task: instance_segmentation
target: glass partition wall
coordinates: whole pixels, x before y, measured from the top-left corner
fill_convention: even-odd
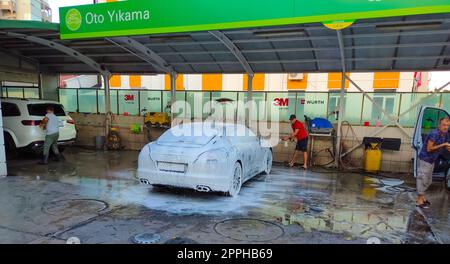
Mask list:
[[[385,125],[391,123],[390,116],[396,116],[402,114],[397,120],[401,125],[408,127],[414,126],[418,108],[423,105],[441,107],[450,112],[450,93],[446,92],[435,94],[428,98],[429,93],[408,93],[392,92],[366,93],[371,97],[372,101],[359,92],[347,92],[344,98],[344,107],[345,111],[343,119],[353,125]],[[340,92],[306,92],[302,91],[276,92],[267,92],[257,91],[252,94],[257,108],[256,115],[252,115],[253,119],[258,120],[288,122],[289,114],[296,114],[300,120],[304,120],[304,115],[312,118],[319,117],[326,118],[333,123],[337,122],[340,99]],[[114,89],[110,93],[111,105],[111,110],[114,114],[141,115],[146,112],[165,112],[170,102],[170,91],[150,90]],[[241,107],[247,101],[247,92],[241,91],[176,91],[176,99],[183,102],[185,111],[180,113],[182,118],[205,119],[211,112],[201,110],[200,103],[204,105],[208,102],[215,102],[219,99],[237,102],[237,116],[245,117],[245,107]],[[68,111],[86,113],[104,113],[104,90],[83,88],[78,89],[62,88],[59,91],[59,99]],[[403,113],[414,106],[413,110],[403,115]],[[413,105],[425,98],[427,98],[417,106]],[[12,93],[22,93],[22,91],[11,90]],[[377,105],[382,106],[386,112],[381,111]]]

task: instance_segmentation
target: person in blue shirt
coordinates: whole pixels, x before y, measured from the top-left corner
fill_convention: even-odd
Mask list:
[[[449,133],[450,121],[448,118],[444,118],[439,121],[438,128],[430,132],[426,137],[424,141],[424,145],[420,151],[417,162],[417,177],[416,181],[418,197],[417,196],[416,205],[422,208],[427,208],[431,203],[427,200],[425,196],[425,192],[432,183],[432,176],[434,169],[434,165],[440,154],[440,150],[447,148],[450,152]]]

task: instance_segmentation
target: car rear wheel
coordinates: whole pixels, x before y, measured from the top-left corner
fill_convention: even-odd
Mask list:
[[[233,174],[232,179],[228,193],[228,195],[232,197],[236,197],[238,194],[241,188],[242,184],[242,167],[240,163],[238,162],[236,162],[233,169]]]
[[[14,159],[18,157],[19,152],[14,142],[14,141],[9,133],[4,133],[5,148],[6,156],[8,160]]]
[[[272,168],[273,156],[272,151],[268,151],[268,153],[266,159],[266,164],[265,164],[266,166],[264,172],[263,170],[263,174],[267,175],[270,174],[271,168]]]

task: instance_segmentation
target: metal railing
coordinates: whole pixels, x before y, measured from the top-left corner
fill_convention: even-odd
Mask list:
[[[257,102],[265,102],[258,106],[258,120],[278,121],[287,122],[290,114],[295,114],[302,119],[304,115],[312,117],[322,117],[327,118],[332,122],[336,121],[336,111],[339,104],[339,93],[333,92],[314,92],[292,91],[287,92],[265,91],[255,91],[252,98]],[[111,110],[114,114],[139,115],[146,111],[151,112],[163,112],[170,101],[170,91],[164,90],[118,89],[112,89],[110,94]],[[348,92],[345,97],[344,106],[345,110],[343,119],[354,125],[384,125],[389,123],[389,118],[376,107],[359,92]],[[59,100],[69,112],[94,113],[104,113],[104,90],[87,88],[59,88]],[[370,92],[370,96],[393,116],[398,115],[406,110],[415,103],[431,93],[383,92]],[[183,100],[192,108],[197,107],[199,102],[204,103],[222,98],[246,102],[247,92],[243,91],[176,91],[176,100]],[[450,92],[441,92],[424,101],[421,105],[429,105],[443,108],[450,111]],[[407,127],[413,126],[416,118],[417,108],[409,113],[399,118],[399,123]],[[270,107],[277,107],[279,111],[278,116],[270,116]],[[192,118],[201,118],[205,116],[195,116],[195,112],[190,114]]]

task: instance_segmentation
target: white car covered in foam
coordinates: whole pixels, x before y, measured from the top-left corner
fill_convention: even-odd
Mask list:
[[[165,132],[157,141],[147,144],[139,154],[138,165],[138,176],[141,183],[159,186],[169,186],[194,189],[203,192],[217,191],[226,193],[231,196],[237,196],[244,182],[261,173],[269,174],[272,166],[272,149],[264,144],[252,131],[243,125],[212,122],[204,122],[202,123],[189,123],[176,126]]]

